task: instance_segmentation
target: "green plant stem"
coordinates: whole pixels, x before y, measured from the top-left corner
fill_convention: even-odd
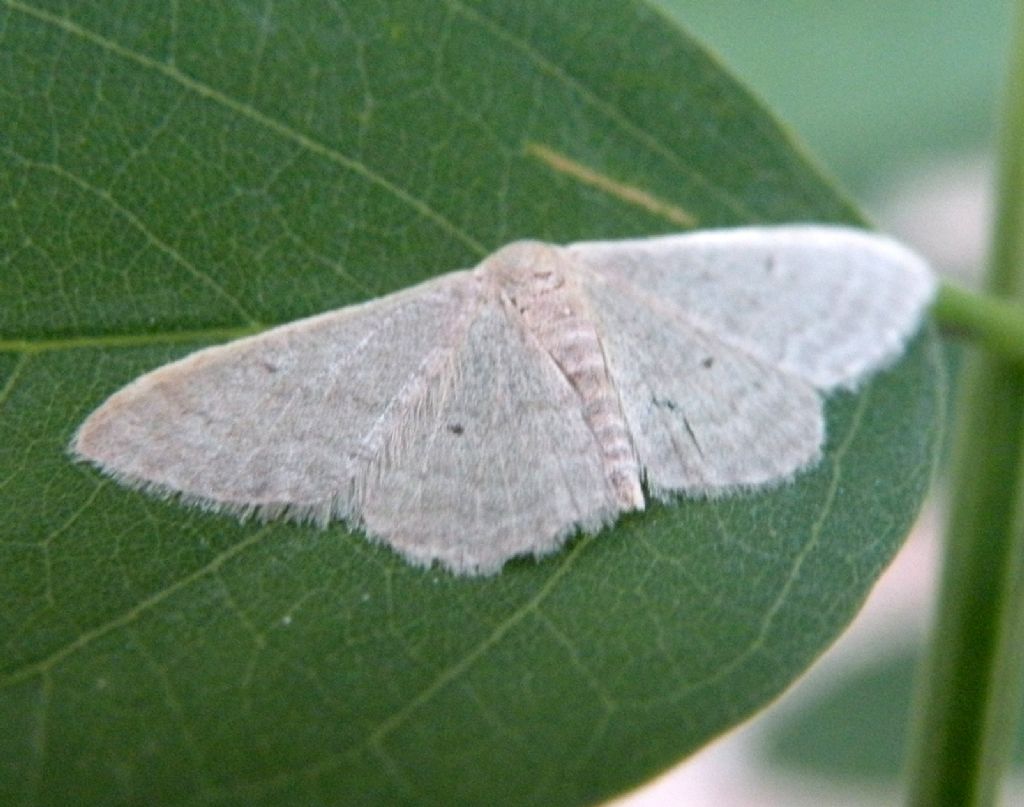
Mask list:
[[[933,307],[935,318],[945,332],[964,337],[971,343],[1002,359],[1024,365],[1024,306],[996,296],[976,293],[945,283],[940,288]]]
[[[945,565],[933,637],[919,686],[915,745],[912,750],[909,802],[914,805],[980,806],[994,804],[1011,751],[1024,681],[1024,655],[1019,651],[1024,635],[1024,432],[1024,368],[1002,348],[1015,339],[1010,306],[1024,302],[1024,39],[1019,24],[1024,22],[1024,0],[1017,10],[1018,28],[1010,80],[1000,173],[999,202],[988,291],[1002,299],[973,304],[958,292],[944,291],[937,305],[939,317],[972,331],[979,321],[1002,322],[1007,328],[988,328],[990,338],[980,340],[987,349],[971,357],[965,370],[960,422],[954,462]]]

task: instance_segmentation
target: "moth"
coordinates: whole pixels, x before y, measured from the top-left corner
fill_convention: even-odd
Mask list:
[[[125,484],[240,517],[289,518],[324,526],[337,519],[386,544],[416,565],[440,564],[461,575],[495,574],[510,557],[553,553],[576,531],[595,532],[653,498],[727,495],[785,482],[820,459],[825,433],[823,394],[853,387],[900,356],[935,292],[935,279],[924,261],[889,238],[846,227],[794,225],[713,230],[650,238],[555,245],[527,240],[506,245],[471,270],[456,271],[393,294],[277,327],[264,333],[200,351],[144,375],[111,396],[77,430],[70,451]]]

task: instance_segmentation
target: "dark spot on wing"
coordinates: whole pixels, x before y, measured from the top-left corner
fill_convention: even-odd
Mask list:
[[[459,436],[464,433],[464,428],[461,424],[455,423],[448,425],[448,431],[454,435]]]
[[[705,357],[701,362],[702,367],[706,369],[710,369],[713,365],[714,361],[713,357]]]

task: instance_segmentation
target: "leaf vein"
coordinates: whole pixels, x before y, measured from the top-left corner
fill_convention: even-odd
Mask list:
[[[756,635],[745,648],[711,674],[684,687],[669,696],[642,702],[644,706],[651,706],[655,703],[677,702],[721,680],[740,667],[763,648],[776,615],[784,604],[793,586],[799,578],[802,566],[811,553],[819,544],[824,523],[832,512],[832,506],[840,487],[843,460],[858,432],[865,413],[868,409],[871,387],[867,386],[861,394],[851,418],[849,427],[834,451],[831,464],[833,470],[821,509],[809,529],[808,537],[794,559],[787,575],[775,598],[765,611]],[[640,701],[633,701],[631,705],[641,705]]]
[[[153,654],[144,643],[136,630],[130,628],[130,634],[138,651],[156,679],[163,695],[165,705],[171,713],[197,776],[200,787],[207,789],[210,785],[210,780],[205,768],[206,757],[188,721],[188,711],[176,693],[167,669]]]
[[[749,221],[757,221],[762,219],[731,195],[709,181],[704,174],[683,160],[677,153],[623,115],[621,111],[603,99],[583,83],[535,49],[529,42],[517,36],[491,18],[457,0],[445,0],[446,4],[455,12],[475,21],[499,39],[519,50],[544,73],[567,87],[619,128],[650,151],[667,160],[678,168],[706,194],[717,198],[736,214]]]
[[[28,361],[29,355],[27,351],[21,351],[15,364],[0,391],[0,408],[1,410],[12,393],[23,370]]]
[[[39,710],[32,738],[33,760],[32,768],[28,777],[28,797],[25,801],[30,804],[38,803],[40,790],[43,780],[43,775],[49,739],[48,725],[51,707],[53,684],[50,674],[45,674],[41,677],[39,692]]]
[[[52,26],[117,56],[163,76],[195,94],[240,116],[287,140],[297,143],[308,151],[345,169],[384,190],[450,235],[481,257],[489,251],[468,233],[424,201],[359,161],[317,140],[305,133],[260,111],[251,105],[233,98],[225,93],[183,72],[173,64],[160,62],[124,46],[80,25],[67,17],[59,16],[16,0],[2,0],[7,7]]]
[[[219,342],[253,335],[267,327],[262,324],[254,324],[250,326],[128,334],[87,335],[75,337],[44,339],[20,339],[0,340],[0,353],[7,352],[23,353],[27,356],[38,353],[74,349],[101,348],[131,348],[197,342]]]
[[[216,572],[227,562],[261,541],[269,531],[269,527],[264,527],[217,555],[208,563],[175,582],[141,600],[123,613],[84,632],[76,638],[43,658],[16,668],[0,678],[0,691],[39,674],[45,674],[66,658],[85,648],[117,629],[131,624],[144,614],[193,583]]]
[[[251,326],[255,326],[258,322],[236,297],[232,295],[211,276],[201,270],[171,245],[159,237],[143,222],[141,218],[119,202],[110,191],[96,186],[56,163],[46,163],[26,158],[8,149],[4,149],[5,153],[26,168],[50,173],[74,185],[83,191],[92,195],[108,206],[140,233],[148,243],[164,254],[229,304]]]
[[[284,786],[297,778],[310,779],[334,769],[345,759],[362,750],[367,749],[386,758],[387,752],[383,745],[384,739],[401,725],[419,708],[426,704],[445,687],[459,679],[466,671],[530,615],[535,614],[595,538],[591,535],[583,535],[567,550],[565,559],[534,596],[514,611],[471,649],[439,673],[401,708],[379,723],[364,741],[344,750],[328,754],[318,761],[259,780],[245,782],[230,786],[211,789],[203,794],[204,802],[227,796],[245,795],[255,797]]]

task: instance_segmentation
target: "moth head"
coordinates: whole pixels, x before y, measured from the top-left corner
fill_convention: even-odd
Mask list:
[[[512,243],[492,254],[478,269],[491,278],[512,301],[524,301],[561,287],[565,282],[565,259],[559,247],[538,241],[523,240]]]

